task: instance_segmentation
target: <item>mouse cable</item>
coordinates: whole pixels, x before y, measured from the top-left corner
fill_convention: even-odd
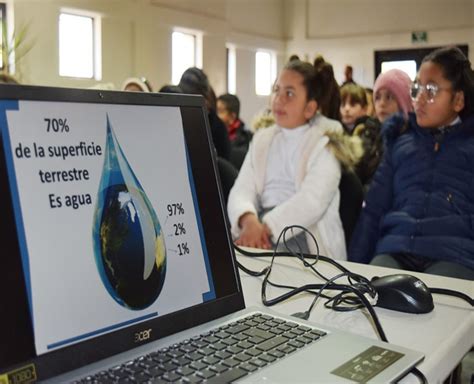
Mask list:
[[[319,260],[330,263],[343,273],[338,277],[347,276],[350,284],[356,287],[363,292],[369,294],[371,298],[375,297],[376,293],[368,279],[363,276],[354,273],[332,259],[325,256],[319,255],[319,248],[317,241],[312,233],[302,226],[295,225],[293,226],[285,227],[282,231],[277,241],[277,245],[282,239],[287,252],[277,252],[274,250],[270,252],[253,252],[244,250],[234,244],[234,248],[239,252],[244,255],[252,257],[272,257],[272,262],[270,268],[273,264],[273,258],[277,256],[295,257],[301,261],[305,267],[310,268],[314,273],[325,281],[334,281],[334,278],[330,279],[324,276],[313,267]],[[318,295],[315,300],[320,297],[329,300],[324,303],[325,307],[337,311],[352,311],[364,307],[364,305],[359,299],[348,292],[344,291],[335,296],[327,296],[322,293],[308,290],[310,294]],[[296,241],[298,252],[292,249],[287,243],[286,235],[290,230],[293,237],[294,235],[293,229],[297,229],[307,233],[312,239],[316,247],[317,255],[303,253],[302,249],[298,241]],[[252,276],[264,276],[267,270],[257,271],[251,271],[240,263],[236,263],[243,271]],[[272,281],[268,279],[268,284],[278,288],[295,289],[295,287],[273,283]],[[309,313],[307,312],[299,313],[300,317],[305,318],[309,318]],[[314,261],[310,263],[305,259],[313,259]],[[314,304],[310,307],[309,312],[313,308]]]
[[[322,292],[326,289],[328,285],[335,282],[338,279],[342,277],[346,276],[345,272],[335,276],[323,285],[318,291],[314,293],[316,295],[315,296],[309,308],[304,312],[300,312],[296,314],[296,317],[299,317],[305,320],[308,320],[311,312],[316,303],[319,298],[323,296]],[[330,297],[328,301],[325,304],[324,302],[325,308],[327,303],[332,301],[335,297]],[[344,292],[341,292],[338,296],[342,294]],[[292,315],[295,316],[295,314]]]
[[[254,252],[243,249],[238,246],[234,243],[233,246],[236,251],[245,256],[254,257],[258,258],[261,257],[295,257],[291,253],[284,251],[272,251]],[[318,257],[319,260],[331,264],[336,267],[343,272],[350,272],[348,269],[331,258],[323,255],[317,255],[306,253],[301,254],[306,259],[315,259]]]
[[[469,303],[472,306],[474,306],[474,299],[463,293],[458,291],[442,288],[434,288],[428,287],[428,288],[431,293],[452,296],[462,299]]]
[[[419,379],[422,384],[428,384],[428,382],[426,378],[422,372],[416,367],[414,367],[407,373],[411,373]]]
[[[260,271],[255,271],[251,270],[240,263],[241,262],[236,261],[237,265],[240,269],[246,273],[251,276],[258,277],[263,276],[266,274],[267,270],[269,267],[267,267]],[[297,288],[298,287],[283,284],[275,283],[268,279],[267,281],[269,285],[278,288],[292,290]],[[318,291],[308,289],[304,291],[315,295],[318,294]],[[332,297],[321,294],[321,297],[328,299],[332,299]]]
[[[254,271],[249,269],[236,260],[236,263],[239,269],[240,269],[249,275],[252,276],[256,277],[263,276],[266,274],[267,270],[269,267],[264,268],[262,271]]]
[[[309,313],[314,306],[316,300],[320,297],[323,290],[335,290],[354,293],[368,310],[372,318],[378,333],[383,341],[386,337],[379,320],[372,306],[361,290],[353,286],[351,278],[365,282],[369,288],[364,291],[369,291],[372,297],[377,294],[371,285],[369,280],[362,276],[353,273],[338,263],[331,263],[344,272],[332,279],[326,278],[315,270],[314,266],[320,258],[317,240],[305,227],[294,225],[283,229],[278,238],[273,252],[269,252],[271,256],[270,266],[266,268],[266,270],[262,284],[261,293],[262,303],[266,306],[271,306],[281,302],[299,293],[313,289],[320,289],[313,301],[309,310],[307,312],[309,318]],[[309,284],[292,290],[273,299],[267,299],[266,292],[268,281],[274,264],[276,251],[282,239],[285,246],[288,251],[302,262],[304,266],[309,268],[326,281],[326,284]],[[305,260],[305,256],[298,242],[295,242],[300,251],[298,253],[289,247],[286,241],[286,235],[290,230],[293,236],[293,229],[297,229],[309,234],[316,245],[317,253],[314,257],[314,263],[309,263]],[[352,284],[335,284],[334,280],[346,275]],[[332,259],[325,257],[329,262],[333,262]]]
[[[282,231],[277,241],[277,246],[282,238],[287,251],[279,252],[275,250],[264,252],[254,252],[245,250],[233,243],[234,249],[244,256],[255,257],[296,257],[302,262],[305,267],[309,268],[324,281],[329,281],[329,278],[324,276],[313,267],[320,260],[328,263],[334,266],[342,272],[350,275],[352,279],[360,283],[361,282],[371,287],[369,280],[362,276],[352,272],[331,258],[319,254],[319,248],[313,234],[305,228],[301,226],[294,225],[294,226],[285,227]],[[311,236],[316,246],[318,253],[315,255],[302,252],[299,243],[296,242],[300,252],[297,252],[287,245],[286,238],[287,231],[293,232],[294,227],[306,232]],[[250,275],[255,276],[259,276],[264,275],[264,272],[251,271],[244,267],[241,263],[237,262],[237,266]],[[314,260],[311,264],[306,260]]]
[[[277,241],[277,246],[282,239],[287,252],[278,253],[274,250],[271,252],[263,252],[259,253],[243,250],[234,244],[235,249],[242,254],[249,256],[258,256],[267,255],[273,257],[277,255],[291,257],[295,257],[301,261],[305,267],[309,268],[318,276],[327,282],[334,279],[330,279],[322,275],[314,266],[319,260],[326,261],[333,265],[344,273],[339,277],[347,276],[349,283],[365,293],[368,293],[373,299],[376,293],[368,279],[363,276],[353,273],[332,259],[324,256],[319,255],[319,247],[316,239],[312,233],[302,226],[295,225],[293,226],[285,227],[282,231]],[[325,295],[320,291],[318,296],[329,300],[324,305],[328,308],[335,310],[342,311],[356,310],[364,306],[356,297],[349,297],[346,292],[342,292],[338,295],[330,297]],[[294,237],[294,228],[307,233],[312,239],[315,245],[318,255],[304,254],[298,241],[295,242],[298,248],[298,252],[288,245],[286,236],[289,230]],[[265,275],[266,269],[259,271],[251,271],[237,261],[237,264],[243,271],[252,276],[260,276]],[[268,284],[280,288],[295,289],[295,287],[276,284],[268,279]],[[314,262],[310,263],[306,259],[314,259]],[[309,293],[315,294],[319,293],[313,291]],[[334,302],[329,306],[330,301]],[[341,304],[345,304],[344,308]],[[273,266],[273,259],[271,264]]]
[[[352,296],[347,296],[348,292],[342,292],[335,296],[328,296],[318,290],[310,289],[304,289],[307,287],[302,287],[301,292],[304,292],[312,294],[328,300],[324,304],[326,308],[342,312],[351,311],[365,307],[356,297]],[[262,276],[266,273],[266,268],[261,271],[253,271],[238,263],[240,268],[249,275],[257,277]],[[283,284],[275,283],[268,279],[267,284],[277,288],[283,289],[294,290],[298,287]],[[297,316],[305,319],[309,319],[309,313],[307,317]],[[345,304],[345,306],[340,306],[341,303]],[[339,277],[345,276],[343,273]],[[332,301],[334,304],[329,305]]]
[[[262,296],[262,303],[266,306],[272,306],[282,302],[302,292],[306,292],[315,289],[339,290],[350,292],[356,294],[365,305],[369,312],[374,322],[377,331],[382,341],[387,341],[385,334],[381,326],[377,315],[372,306],[365,296],[358,290],[348,285],[344,285],[331,283],[321,284],[308,284],[294,289],[272,299],[267,299],[266,290],[267,279],[263,279],[261,292]]]
[[[297,225],[293,225],[283,229],[278,238],[275,248],[276,250],[281,240],[282,240],[287,251],[278,253],[274,249],[270,252],[261,252],[257,253],[244,250],[234,244],[235,249],[248,256],[260,256],[267,255],[272,257],[270,268],[274,265],[274,257],[278,255],[290,257],[295,257],[301,261],[305,267],[309,268],[317,275],[325,281],[334,281],[335,279],[330,279],[324,276],[313,267],[319,260],[326,261],[343,272],[339,277],[347,276],[349,283],[363,292],[369,294],[372,299],[376,296],[376,292],[368,279],[363,276],[354,273],[332,259],[324,256],[319,256],[319,247],[316,239],[313,234],[304,227]],[[342,292],[336,296],[329,297],[319,292],[319,296],[329,300],[325,304],[326,308],[331,308],[335,310],[354,310],[365,306],[355,297],[348,297],[346,292]],[[307,254],[303,253],[302,248],[297,240],[296,243],[298,248],[298,252],[288,245],[286,236],[289,230],[294,237],[294,229],[297,229],[308,234],[312,239],[315,245],[317,251],[317,255]],[[261,276],[265,274],[267,270],[258,271],[252,271],[238,263],[245,272],[253,276]],[[295,287],[279,285],[274,283],[267,279],[270,285],[281,288],[295,289]],[[334,300],[332,306],[327,306],[331,300]],[[314,262],[310,263],[306,259],[314,259]],[[346,304],[346,307],[339,306],[342,303]],[[316,294],[314,291],[309,293]],[[353,307],[347,307],[348,305]]]

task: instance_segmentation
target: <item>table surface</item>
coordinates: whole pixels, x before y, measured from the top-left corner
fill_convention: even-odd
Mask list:
[[[422,352],[426,357],[418,367],[430,383],[442,383],[474,344],[474,310],[468,303],[455,297],[433,294],[435,309],[427,314],[410,314],[379,308],[375,310],[389,342]],[[324,307],[325,299],[319,299],[312,311],[309,320],[314,322],[377,339],[378,335],[367,311],[359,310],[348,312],[337,312]],[[399,273],[407,273],[418,276],[428,287],[450,289],[460,291],[474,298],[474,282],[471,281],[397,270],[348,262],[341,262],[345,267],[368,278]],[[275,283],[298,286],[310,283],[320,284],[322,280],[295,258],[277,257],[275,261],[270,280]],[[263,306],[261,298],[261,284],[264,277],[253,277],[240,270],[241,279],[246,306]],[[305,312],[315,296],[304,293],[271,307],[274,311],[289,315],[298,312]],[[251,270],[259,271],[269,265],[270,258],[249,257],[238,254],[237,258],[240,263]],[[329,264],[319,261],[316,266],[318,271],[330,278],[338,274],[338,270]],[[267,286],[267,299],[273,298],[288,290]],[[417,383],[420,381],[412,375],[408,375],[400,383]]]

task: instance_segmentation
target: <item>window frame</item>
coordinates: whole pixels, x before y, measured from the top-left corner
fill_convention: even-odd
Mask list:
[[[178,84],[179,82],[178,76],[180,78],[183,72],[182,70],[179,74],[175,73],[175,69],[173,63],[173,50],[174,52],[173,35],[177,33],[193,36],[194,40],[194,47],[193,51],[194,59],[194,66],[198,68],[202,69],[203,55],[203,44],[202,40],[203,32],[196,30],[182,28],[176,27],[178,28],[174,28],[171,34],[171,84]]]
[[[262,96],[266,97],[271,95],[272,91],[273,83],[275,82],[277,69],[277,65],[276,52],[268,49],[257,49],[255,53],[255,94],[258,96]],[[267,85],[268,89],[264,92],[259,93],[258,82],[257,78],[259,74],[257,72],[257,64],[258,66],[257,58],[260,53],[268,54],[270,59],[269,66],[268,70],[270,75],[269,82]]]
[[[61,78],[66,78],[86,80],[96,80],[98,81],[102,79],[102,27],[101,22],[102,16],[100,13],[96,12],[72,8],[61,8],[58,17],[58,73]],[[61,55],[60,38],[61,40],[60,19],[62,14],[70,15],[74,16],[91,18],[92,20],[92,76],[90,77],[70,75],[61,75]]]
[[[424,57],[436,49],[441,48],[440,46],[434,46],[434,47],[401,49],[389,50],[376,50],[374,53],[374,82],[378,76],[381,72],[381,68],[382,62],[391,61],[397,61],[414,60],[417,65],[417,71],[418,71]],[[468,57],[469,52],[469,48],[467,44],[456,46]]]
[[[236,80],[237,74],[236,51],[236,46],[231,44],[226,44],[226,69],[227,67],[226,76],[227,74],[226,81],[226,88],[228,93],[232,94],[236,94],[236,86],[237,82]]]
[[[0,2],[0,20],[2,25],[2,29],[0,37],[0,43],[3,49],[3,39],[4,37],[8,38],[8,32],[9,34],[8,27],[7,8],[7,4],[4,2]],[[5,63],[3,54],[2,52],[2,56],[0,60],[0,69],[2,72],[8,63]],[[5,23],[6,30],[7,32],[7,36],[4,36],[3,31],[3,24]],[[8,61],[8,56],[6,58]]]

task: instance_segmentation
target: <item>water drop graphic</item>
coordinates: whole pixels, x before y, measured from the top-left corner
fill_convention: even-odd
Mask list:
[[[104,162],[94,215],[93,236],[95,259],[101,279],[110,295],[122,306],[135,310],[147,308],[156,300],[160,293],[165,279],[166,269],[166,250],[163,233],[156,214],[149,200],[129,164],[120,146],[107,116],[107,132]]]

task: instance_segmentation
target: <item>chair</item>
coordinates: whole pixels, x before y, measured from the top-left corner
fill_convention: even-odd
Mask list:
[[[340,201],[339,212],[344,232],[346,243],[346,248],[348,248],[350,243],[351,237],[359,216],[364,198],[364,190],[360,180],[354,172],[343,170],[341,174],[341,177],[339,185],[340,197]]]
[[[243,147],[237,147],[233,146],[231,147],[230,156],[230,161],[234,166],[239,171],[245,158],[247,152],[247,148]]]

